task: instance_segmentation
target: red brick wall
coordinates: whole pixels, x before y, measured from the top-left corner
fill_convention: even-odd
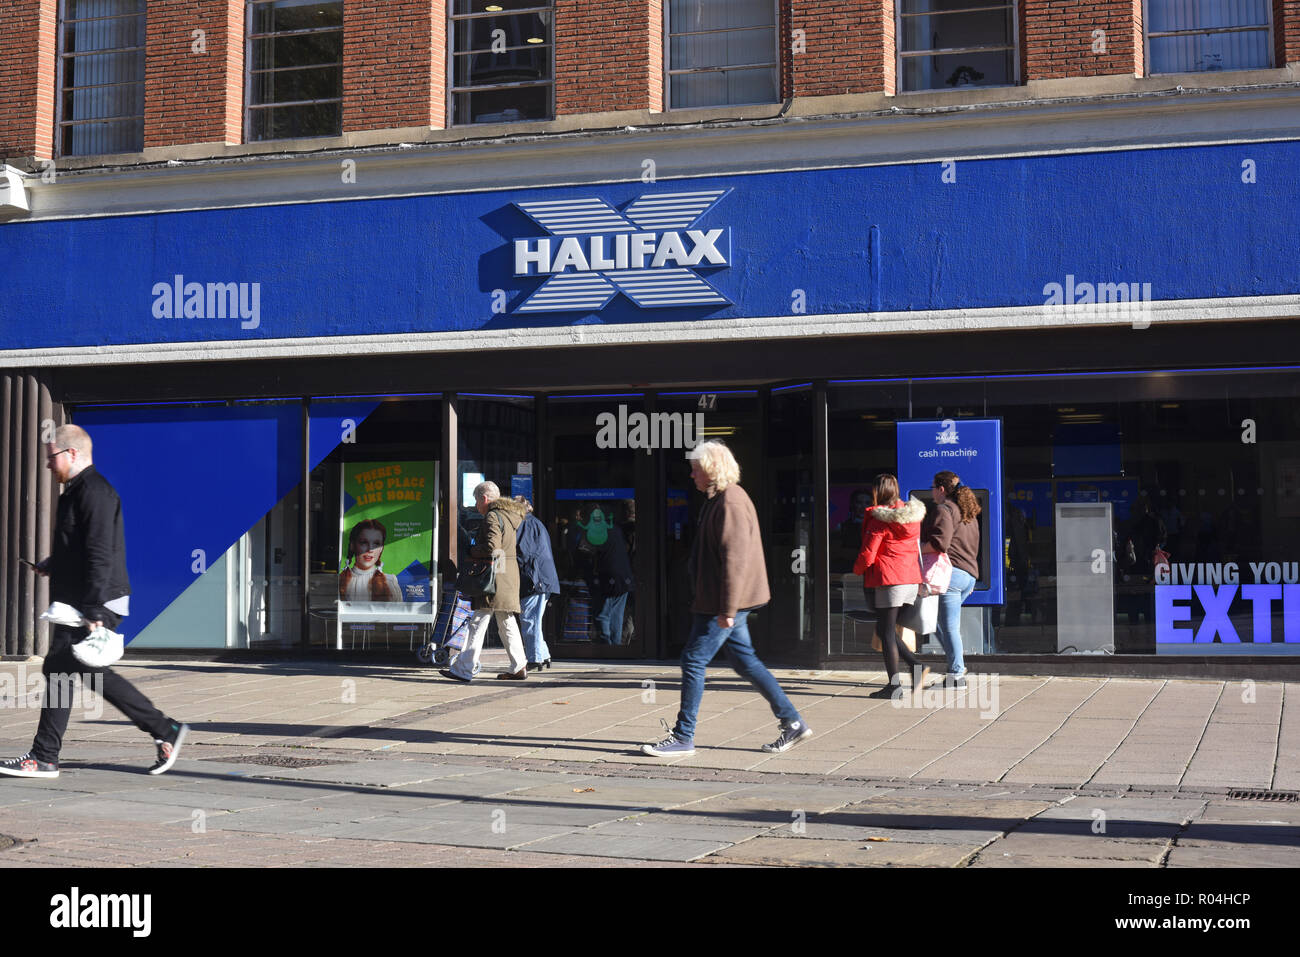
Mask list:
[[[785,61],[785,96],[807,96],[875,92],[893,93],[895,89],[895,9],[893,0],[786,0],[789,27],[784,38],[782,56]],[[801,39],[803,50],[796,53]]]
[[[58,0],[0,0],[0,157],[34,156],[38,158],[53,157],[54,109],[57,19]]]
[[[149,0],[147,7],[144,144],[146,148],[198,143],[238,144],[242,141],[245,31],[245,0]],[[194,52],[194,30],[204,30],[204,53]]]
[[[1055,0],[1020,0],[1021,58],[1021,81],[1070,77],[1133,74],[1143,73],[1142,0],[1073,0],[1069,4]],[[1105,31],[1105,53],[1093,52],[1095,30]]]
[[[444,110],[446,3],[432,0],[344,0],[343,131],[441,125]]]
[[[662,110],[662,74],[663,69],[662,0],[621,0],[617,4],[601,0],[555,0],[555,115],[624,110]]]
[[[1300,0],[1274,0],[1273,6],[1275,51],[1274,67],[1283,67],[1291,63],[1300,63]]]

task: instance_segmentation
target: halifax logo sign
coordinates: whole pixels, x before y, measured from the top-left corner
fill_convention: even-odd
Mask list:
[[[721,189],[667,194],[644,194],[619,211],[602,199],[592,198],[517,203],[513,204],[549,234],[545,237],[514,240],[515,277],[549,277],[514,310],[517,314],[601,310],[620,292],[642,308],[725,305],[732,303],[698,273],[698,268],[730,266],[730,230],[726,228],[701,229],[694,226],[732,190]]]

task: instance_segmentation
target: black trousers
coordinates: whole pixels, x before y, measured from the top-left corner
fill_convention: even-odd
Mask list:
[[[45,695],[39,723],[31,754],[39,761],[57,763],[62,741],[70,718],[73,674],[82,676],[83,688],[91,687],[128,718],[140,729],[156,739],[171,739],[175,725],[129,682],[108,668],[91,668],[77,660],[70,650],[73,644],[86,636],[86,629],[55,626],[49,652],[44,661],[42,672],[46,679]],[[106,616],[104,625],[114,630],[119,622]]]

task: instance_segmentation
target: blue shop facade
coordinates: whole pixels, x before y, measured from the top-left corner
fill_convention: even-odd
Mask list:
[[[671,659],[689,627],[688,561],[700,504],[684,453],[695,440],[718,437],[734,448],[763,525],[773,602],[750,619],[759,651],[775,662],[813,667],[873,667],[871,610],[853,573],[867,488],[878,471],[899,473],[905,490],[926,498],[934,471],[966,471],[981,500],[981,577],[962,619],[968,662],[1031,656],[1168,662],[1277,661],[1300,653],[1300,303],[1300,141],[1165,146],[681,176],[637,170],[565,185],[518,185],[359,198],[326,186],[313,200],[14,220],[0,225],[0,252],[24,268],[0,283],[0,355],[11,383],[35,375],[56,419],[84,425],[95,442],[95,463],[122,494],[133,597],[124,628],[134,648],[409,651],[452,628],[451,570],[477,532],[471,490],[483,478],[529,499],[550,530],[562,584],[545,617],[555,658]],[[389,591],[350,592],[344,577],[377,533]],[[617,622],[602,614],[611,566],[631,568]],[[15,384],[6,423],[17,436],[35,408]]]

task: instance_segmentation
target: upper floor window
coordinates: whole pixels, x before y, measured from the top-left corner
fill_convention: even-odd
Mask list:
[[[772,103],[779,99],[778,66],[777,13],[775,0],[668,0],[668,100],[670,109]]]
[[[341,132],[343,28],[343,0],[251,0],[248,11],[248,67],[246,140],[253,141],[273,139],[337,135]]]
[[[1011,85],[1017,82],[1016,53],[1016,3],[991,0],[898,0],[897,44],[899,63],[898,75],[900,89],[906,91],[949,89],[962,87]]]
[[[1152,74],[1268,68],[1272,65],[1271,0],[1146,0],[1145,18],[1148,72]]]
[[[145,0],[63,0],[58,32],[59,64],[58,146],[60,154],[68,156],[142,151],[143,147],[144,84],[145,74]]]
[[[452,123],[459,124],[545,120],[553,117],[553,17],[551,0],[451,0]]]

